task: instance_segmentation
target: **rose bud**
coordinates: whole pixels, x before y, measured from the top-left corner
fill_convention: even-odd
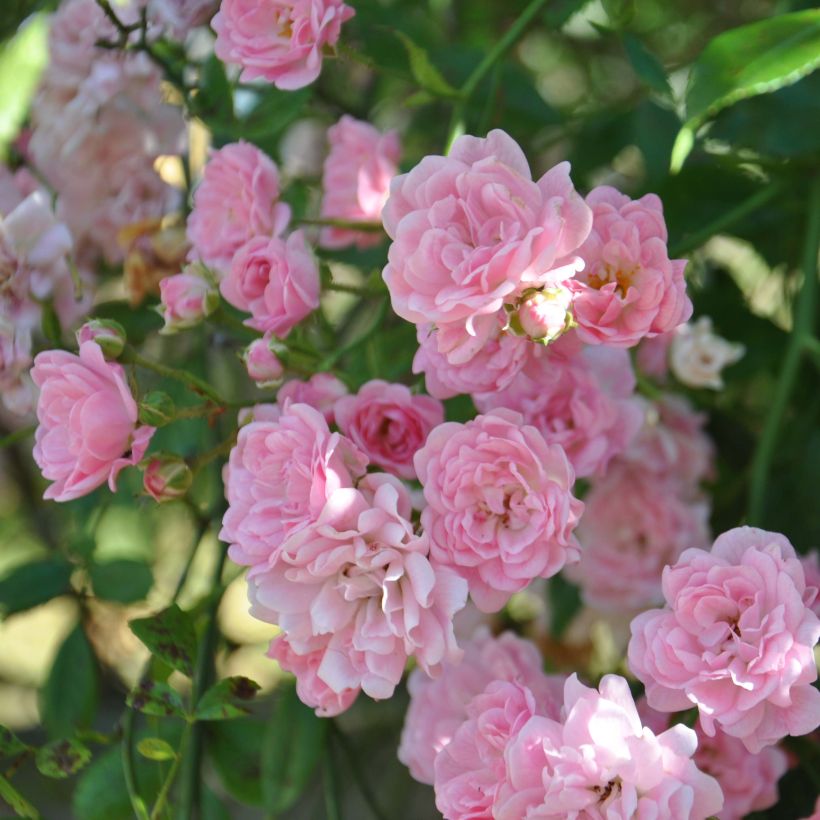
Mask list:
[[[88,321],[79,328],[76,333],[77,342],[81,346],[84,342],[92,341],[100,347],[106,359],[117,359],[123,351],[126,343],[126,332],[121,324],[113,320],[95,318]]]
[[[157,310],[166,322],[160,334],[170,334],[193,327],[216,310],[219,304],[219,294],[214,280],[207,268],[200,264],[195,263],[186,267],[182,273],[164,278],[160,283],[160,291],[161,303]]]
[[[571,316],[569,312],[572,294],[567,288],[558,288],[547,288],[532,295],[521,304],[516,315],[522,332],[533,340],[547,343],[557,338],[571,326]]]
[[[151,391],[143,396],[139,404],[139,419],[141,423],[155,427],[161,427],[173,421],[176,415],[176,407],[171,397],[162,391]]]
[[[183,497],[191,486],[193,479],[192,472],[183,459],[176,455],[160,453],[151,455],[145,462],[143,483],[145,492],[158,502],[162,503]]]
[[[282,352],[282,345],[275,340],[270,334],[266,334],[263,338],[257,339],[248,346],[242,356],[246,366],[249,377],[261,388],[273,387],[281,383],[284,373],[284,368],[278,354]]]

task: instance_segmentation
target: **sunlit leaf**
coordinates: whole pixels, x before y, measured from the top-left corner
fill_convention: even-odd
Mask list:
[[[191,617],[175,604],[152,617],[130,621],[129,625],[136,636],[161,660],[175,669],[190,677],[193,673],[193,666],[196,653],[196,637]]]

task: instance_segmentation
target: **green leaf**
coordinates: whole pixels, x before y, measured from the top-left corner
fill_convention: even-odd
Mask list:
[[[196,637],[192,620],[189,614],[183,611],[175,604],[152,617],[131,621],[129,625],[134,634],[157,656],[168,665],[190,677],[193,673],[193,666],[196,653]]]
[[[242,703],[252,700],[261,687],[255,682],[245,677],[238,676],[224,679],[220,681],[204,693],[198,703],[195,712],[196,720],[221,720],[245,716],[249,712]]]
[[[660,94],[672,98],[672,92],[666,72],[657,57],[649,51],[641,40],[629,33],[624,33],[623,38],[624,47],[629,60],[634,70],[638,76],[647,86]]]
[[[70,578],[72,569],[69,564],[59,559],[49,559],[24,565],[15,569],[0,582],[0,614],[5,617],[38,606],[71,591]]]
[[[11,757],[19,754],[30,747],[18,739],[14,733],[4,726],[0,726],[0,758],[5,757]]]
[[[91,760],[91,751],[83,744],[76,740],[62,739],[48,744],[37,751],[35,758],[35,764],[40,773],[51,778],[62,779],[72,776],[86,766]]]
[[[455,97],[459,96],[459,91],[451,86],[432,63],[426,51],[411,40],[406,34],[397,30],[395,34],[401,40],[407,51],[411,70],[414,77],[422,88],[439,97]]]
[[[93,563],[90,569],[90,576],[95,595],[101,599],[126,604],[134,603],[145,599],[153,585],[153,577],[150,567],[143,562],[131,560],[117,560],[104,563]]]
[[[549,596],[552,613],[551,633],[554,638],[560,639],[573,618],[581,608],[581,599],[578,587],[566,580],[562,575],[558,574],[552,577],[549,582]]]
[[[745,98],[774,91],[796,82],[820,65],[820,9],[809,9],[766,19],[733,29],[718,36],[709,43],[693,66],[686,102],[686,114],[689,127],[694,129],[721,110]]]
[[[152,737],[141,739],[137,745],[137,752],[147,759],[155,761],[163,761],[172,760],[177,757],[177,753],[170,744],[160,738]]]
[[[262,772],[260,762],[261,749],[266,730],[265,724],[256,717],[209,724],[208,731],[210,741],[207,746],[208,751],[225,789],[231,796],[248,805],[258,807],[263,806],[263,793]]]
[[[106,752],[91,764],[78,780],[72,801],[73,816],[85,820],[133,820],[134,816],[131,806],[122,768],[122,751],[118,748]],[[137,759],[135,763],[142,762]]]
[[[20,817],[36,819],[40,817],[39,813],[11,784],[11,783],[0,774],[0,798]]]
[[[293,686],[283,687],[268,725],[262,753],[262,785],[265,809],[275,814],[285,811],[294,805],[308,784],[324,751],[327,731],[327,722],[315,715],[314,711],[300,701]]]
[[[62,329],[60,320],[51,301],[41,303],[41,326],[42,332],[45,337],[53,346],[60,347],[62,344]]]
[[[144,679],[129,693],[126,702],[129,707],[148,715],[163,717],[186,717],[186,711],[179,693],[166,683]]]
[[[156,332],[163,325],[163,321],[159,314],[146,303],[134,308],[126,301],[110,301],[94,306],[94,317],[104,319],[112,319],[118,322],[125,328],[129,343],[136,345],[140,345],[150,333]]]
[[[99,686],[96,662],[93,651],[79,623],[65,639],[57,654],[42,692],[42,720],[52,738],[71,735],[77,728],[90,727],[96,712]]]

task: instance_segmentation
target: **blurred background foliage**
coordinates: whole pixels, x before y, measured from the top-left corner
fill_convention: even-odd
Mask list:
[[[689,141],[679,133],[693,115],[691,68],[717,36],[739,27],[815,7],[802,0],[554,0],[511,51],[481,82],[462,113],[470,134],[501,126],[525,147],[536,175],[567,158],[578,190],[609,182],[634,197],[653,190],[664,200],[672,254],[690,254],[689,281],[697,315],[710,315],[720,335],[746,346],[746,357],[731,370],[722,393],[691,392],[691,400],[709,415],[709,430],[718,445],[719,475],[713,487],[713,531],[719,532],[749,520],[750,479],[755,451],[781,376],[801,281],[810,183],[820,173],[820,75],[820,22],[806,20],[807,51],[798,70],[782,70],[768,90],[725,106]],[[113,820],[132,817],[118,744],[125,691],[136,682],[150,653],[128,628],[128,621],[163,608],[172,599],[191,550],[197,554],[175,598],[203,635],[201,615],[213,604],[212,578],[221,550],[204,521],[221,513],[221,488],[216,464],[198,477],[192,509],[179,502],[159,507],[139,496],[137,477],[124,479],[116,496],[104,490],[56,509],[39,501],[43,487],[25,443],[0,450],[0,723],[36,746],[81,727],[95,759],[75,780],[43,779],[25,755],[13,783],[49,817]],[[451,89],[458,88],[527,4],[522,0],[352,0],[357,14],[343,32],[344,47],[313,87],[289,95],[268,87],[238,88],[215,58],[201,63],[190,100],[193,139],[209,131],[215,145],[245,137],[281,160],[282,136],[306,115],[328,126],[344,112],[402,132],[405,169],[427,154],[443,152],[451,124]],[[364,698],[336,723],[318,723],[287,689],[254,705],[254,717],[197,725],[203,733],[206,761],[201,817],[322,817],[325,812],[318,767],[334,768],[344,817],[369,817],[368,790],[386,817],[435,817],[431,791],[414,783],[394,756],[407,696],[377,705]],[[768,470],[763,503],[754,523],[784,532],[802,553],[820,544],[820,395],[817,351],[801,359]],[[416,344],[413,326],[385,315],[386,297],[362,301],[336,294],[324,308],[330,324],[312,330],[339,339],[339,365],[357,385],[372,377],[406,379]],[[14,142],[47,56],[46,0],[2,0],[0,12],[0,153],[14,162]],[[273,629],[246,617],[244,585],[237,568],[217,609],[216,674],[249,676],[270,692],[277,684],[277,668],[263,656]],[[224,338],[196,332],[172,341],[174,359],[198,364],[224,393],[248,391],[246,380],[231,382],[235,348]],[[140,716],[135,737],[154,739],[135,756],[136,777],[143,788],[156,793],[173,762],[161,742],[177,747],[182,722]],[[802,763],[781,781],[782,803],[763,817],[793,818],[808,815],[820,777],[816,747],[801,746]],[[563,636],[568,647],[576,640],[602,671],[619,661],[623,626],[582,620]],[[159,431],[157,444],[189,457],[219,442],[225,433],[201,420]],[[322,254],[338,281],[365,281],[384,264],[385,248]],[[574,616],[578,597],[565,581],[550,584],[554,636]],[[101,310],[126,323],[131,340],[159,324],[147,308],[131,311],[115,300]],[[520,600],[507,617],[521,631],[551,615],[543,599]],[[308,181],[292,182],[286,194],[299,216],[316,195]],[[472,411],[468,399],[449,402],[450,418],[463,418]],[[545,645],[548,661],[558,667],[565,656]],[[169,344],[154,337],[152,353],[168,355]],[[191,683],[179,671],[170,680],[184,691]],[[383,331],[368,338],[367,327],[384,318]]]

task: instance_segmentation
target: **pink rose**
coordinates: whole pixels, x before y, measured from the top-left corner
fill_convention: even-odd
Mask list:
[[[277,662],[283,670],[295,675],[297,695],[303,703],[315,709],[317,715],[321,717],[332,717],[344,712],[353,704],[359,693],[359,688],[342,689],[338,694],[319,677],[319,670],[325,653],[321,649],[299,655],[292,650],[286,635],[280,634],[272,641],[267,655]]]
[[[9,411],[17,415],[25,415],[31,411],[33,402],[31,387],[26,381],[26,374],[31,364],[32,345],[31,330],[18,322],[8,321],[0,312],[0,400]]]
[[[461,322],[447,323],[438,326],[422,325],[417,326],[417,336],[420,346],[413,362],[413,373],[424,373],[427,391],[436,398],[445,399],[461,393],[490,393],[506,388],[525,364],[531,345],[529,340],[503,332],[507,324],[504,310],[495,315],[478,317],[473,324],[471,334]]]
[[[219,303],[219,295],[214,282],[206,269],[200,265],[191,264],[182,273],[166,277],[159,282],[160,302],[159,311],[165,323],[160,333],[172,333],[195,326],[215,310]]]
[[[600,347],[583,348],[570,336],[545,347],[530,346],[525,366],[509,385],[502,390],[474,395],[476,406],[482,413],[502,406],[521,412],[525,422],[536,427],[549,444],[561,444],[578,478],[603,474],[613,457],[623,452],[634,438],[642,424],[644,415],[641,404],[634,399],[635,379],[627,352]]]
[[[284,368],[276,352],[280,344],[268,335],[262,338],[254,340],[246,349],[243,355],[249,378],[253,380],[259,388],[265,388],[275,386],[280,383],[284,374]]]
[[[585,343],[625,347],[635,346],[642,338],[670,331],[691,317],[692,305],[687,295],[684,277],[685,260],[668,260],[667,233],[660,200],[653,193],[634,201],[612,188],[603,186],[593,190],[585,199],[593,213],[592,231],[577,253],[586,263],[571,284],[576,290],[573,308],[578,334]]]
[[[465,645],[463,659],[457,664],[445,664],[439,677],[432,679],[415,669],[408,678],[410,702],[405,718],[398,754],[399,760],[408,767],[412,776],[418,781],[432,785],[434,781],[434,762],[438,753],[449,744],[459,726],[468,718],[467,707],[470,702],[494,681],[515,681],[535,692],[540,712],[558,718],[563,678],[546,676],[542,672],[542,659],[535,645],[508,632],[494,638],[486,627],[481,627]]]
[[[279,201],[279,179],[277,167],[269,157],[252,144],[240,140],[213,152],[205,167],[202,179],[193,194],[193,209],[187,222],[187,237],[193,247],[193,255],[221,273],[227,271],[235,252],[251,238],[277,236],[284,230],[290,218],[290,207]]]
[[[638,369],[644,374],[662,383],[666,383],[669,370],[669,351],[674,335],[674,331],[650,337],[644,337],[638,345],[635,354],[635,362]]]
[[[694,549],[685,551],[676,564],[663,570],[663,590],[668,608],[641,613],[632,622],[628,655],[631,671],[645,683],[649,705],[662,711],[676,711],[698,706],[703,732],[712,737],[718,729],[741,740],[752,754],[788,735],[802,735],[813,731],[820,723],[820,693],[811,685],[818,675],[812,650],[820,635],[820,620],[804,603],[806,584],[802,565],[785,536],[749,527],[739,527],[719,536],[710,552]]]
[[[383,134],[370,124],[345,115],[327,131],[330,151],[324,163],[322,186],[323,192],[321,215],[324,218],[378,222],[389,193],[390,180],[398,173],[400,145],[397,133],[393,131]],[[382,234],[327,227],[320,232],[320,245],[327,248],[341,248],[353,244],[360,248],[378,245],[383,239]]]
[[[505,748],[506,778],[496,794],[492,817],[496,820],[523,820],[527,818],[582,818],[616,820],[636,818],[663,818],[667,820],[703,820],[718,813],[724,801],[718,781],[700,771],[692,760],[697,744],[695,731],[679,724],[658,735],[642,725],[626,680],[616,675],[605,675],[597,691],[582,685],[574,674],[566,681],[563,722],[537,715],[531,718]]]
[[[483,611],[499,610],[513,593],[518,592],[536,577],[550,577],[568,563],[578,560],[578,548],[573,533],[584,506],[572,494],[574,474],[561,445],[549,445],[535,428],[525,424],[521,414],[500,408],[464,424],[445,423],[432,430],[424,447],[415,455],[415,465],[427,504],[420,520],[431,541],[431,555],[440,563],[453,567],[467,579],[474,602]]]
[[[414,656],[425,673],[435,675],[443,662],[461,659],[452,628],[452,616],[466,604],[467,584],[454,572],[429,561],[426,535],[417,536],[408,518],[411,508],[408,493],[395,478],[373,473],[356,488],[342,488],[331,493],[316,522],[290,535],[273,561],[255,566],[248,574],[252,615],[280,625],[296,655],[324,652],[315,675],[337,695],[360,688],[374,699],[389,698],[400,680],[408,657]]]
[[[194,28],[205,24],[215,11],[218,0],[141,0],[142,3],[147,3],[149,21],[156,26],[166,35],[175,38],[184,40],[190,31]]]
[[[295,379],[287,381],[279,390],[277,396],[277,403],[284,406],[288,401],[308,404],[321,412],[329,425],[335,422],[335,407],[337,400],[346,395],[348,391],[344,383],[331,374],[322,372],[313,375],[306,381]]]
[[[517,321],[523,334],[536,341],[547,343],[559,337],[570,327],[571,317],[570,309],[572,300],[572,293],[567,287],[543,288],[527,298],[520,305],[516,314]]]
[[[246,324],[260,331],[273,333],[281,338],[287,336],[291,329],[319,305],[320,283],[318,265],[306,244],[302,231],[295,231],[285,240],[260,236],[254,237],[238,249],[233,258],[228,276],[222,281],[220,288],[225,299],[234,306],[253,315]]]
[[[580,562],[567,568],[567,575],[580,586],[584,602],[590,606],[613,612],[635,611],[662,603],[661,575],[665,566],[673,564],[687,548],[707,548],[710,540],[708,522],[710,506],[704,498],[693,500],[681,498],[674,483],[660,480],[637,467],[629,468],[613,465],[602,479],[595,481],[584,501],[586,509],[576,532],[582,548]]]
[[[779,801],[778,781],[788,769],[788,759],[784,751],[774,746],[765,748],[756,754],[750,753],[741,741],[720,731],[711,738],[696,727],[698,738],[698,747],[693,759],[700,770],[715,778],[723,791],[724,805],[719,815],[720,820],[742,820],[748,813],[764,810],[773,806]]]
[[[346,396],[336,401],[335,412],[336,422],[340,430],[352,440],[375,464],[404,479],[412,479],[416,477],[413,461],[414,456],[424,443],[430,431],[444,420],[444,408],[438,400],[425,395],[413,395],[405,385],[391,384],[381,380],[373,380],[362,386],[356,396]]]
[[[323,415],[309,405],[290,403],[276,420],[256,420],[241,428],[225,469],[225,490],[228,504],[219,538],[231,544],[229,555],[236,563],[248,565],[266,563],[277,554],[282,543],[287,536],[315,521],[330,496],[338,489],[351,486],[365,471],[367,459],[347,438],[330,431]]]
[[[214,45],[216,55],[222,60],[242,67],[241,78],[246,81],[262,78],[284,90],[295,90],[313,83],[320,74],[324,50],[334,46],[338,41],[342,24],[354,15],[354,10],[339,0],[222,0],[219,11],[212,21],[212,27],[218,36]]]
[[[804,597],[805,604],[810,607],[820,618],[820,552],[816,549],[801,558],[806,580],[806,593]]]
[[[568,163],[561,163],[534,183],[522,149],[504,131],[494,130],[484,139],[464,135],[455,141],[447,157],[427,156],[411,172],[394,178],[383,214],[384,226],[392,240],[384,275],[396,314],[416,324],[465,322],[469,330],[477,317],[496,314],[504,304],[513,304],[524,289],[554,285],[552,272],[560,258],[574,253],[590,231],[591,213],[571,184]]]
[[[141,461],[155,428],[138,425],[137,405],[131,393],[124,369],[118,364],[106,361],[99,347],[94,342],[85,342],[80,347],[79,356],[62,350],[45,351],[36,357],[31,375],[40,392],[37,408],[38,424],[33,455],[45,478],[54,483],[45,490],[44,498],[59,501],[67,501],[86,495],[107,481],[110,489],[115,492],[117,476],[122,469]]]

